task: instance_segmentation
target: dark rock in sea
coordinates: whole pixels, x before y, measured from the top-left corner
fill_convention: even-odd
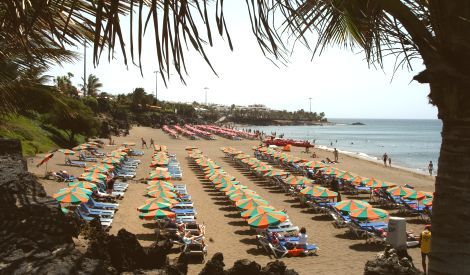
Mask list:
[[[364,123],[358,122],[353,122],[355,123],[351,123],[351,125],[366,125]]]
[[[411,258],[405,250],[401,251],[394,250],[391,246],[387,246],[384,252],[380,252],[375,260],[367,261],[364,271],[364,275],[375,275],[388,274],[411,275],[416,275],[425,274],[420,271],[414,266]]]

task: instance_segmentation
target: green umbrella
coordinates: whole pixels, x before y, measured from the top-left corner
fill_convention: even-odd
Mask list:
[[[250,218],[247,221],[250,226],[261,228],[265,228],[271,225],[275,225],[285,221],[286,219],[287,221],[287,214],[281,211],[269,211]]]
[[[375,220],[384,218],[388,216],[388,212],[384,210],[378,208],[366,207],[367,208],[362,208],[354,210],[350,212],[350,216],[359,220]]]
[[[85,188],[73,186],[71,187],[69,187],[60,189],[58,193],[62,193],[73,192],[83,193],[87,195],[91,195],[93,192],[90,190]]]
[[[336,209],[345,212],[350,212],[357,209],[361,209],[363,208],[370,207],[372,206],[368,203],[364,201],[358,200],[343,200],[343,201],[336,203],[335,206]]]
[[[249,199],[240,200],[236,202],[236,206],[241,209],[245,209],[246,210],[254,207],[261,206],[265,206],[269,205],[269,202],[263,199],[251,198]]]
[[[71,182],[68,184],[70,188],[71,187],[77,187],[86,189],[95,190],[97,187],[97,185],[93,183],[85,181],[80,181],[76,182]]]
[[[246,218],[245,219],[259,215],[266,212],[270,212],[275,211],[274,207],[270,206],[259,206],[257,207],[251,208],[242,212],[241,214],[242,218]]]
[[[150,202],[145,204],[137,208],[139,211],[143,212],[147,212],[159,209],[170,209],[172,206],[172,204],[168,203],[160,202],[156,201],[152,201]]]
[[[62,203],[80,204],[80,203],[89,201],[89,197],[90,196],[85,193],[70,190],[68,191],[60,192],[53,195],[53,198]]]
[[[156,219],[173,218],[175,217],[175,213],[173,212],[160,209],[159,209],[148,212],[142,213],[139,216],[139,218],[144,219]]]

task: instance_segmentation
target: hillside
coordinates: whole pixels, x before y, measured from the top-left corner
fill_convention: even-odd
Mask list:
[[[48,125],[44,125],[41,121],[23,116],[12,116],[8,117],[0,118],[0,137],[18,139],[21,141],[22,145],[23,156],[31,156],[36,154],[45,152],[65,146],[66,140],[64,132]],[[82,135],[76,139],[79,140],[83,140]]]

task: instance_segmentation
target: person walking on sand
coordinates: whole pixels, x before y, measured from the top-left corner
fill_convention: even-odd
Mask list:
[[[150,146],[153,147],[154,145],[154,141],[152,137],[150,140]]]
[[[144,146],[148,149],[147,143],[146,142],[142,136],[141,141],[142,144],[141,147],[143,150]]]
[[[338,152],[336,148],[334,148],[334,152],[333,150],[335,162],[338,162]]]
[[[431,177],[433,174],[433,164],[431,160],[428,166],[428,170]]]
[[[383,158],[384,165],[386,168],[387,164],[388,157],[387,153],[384,153]]]
[[[391,164],[392,160],[389,156],[388,159],[388,163],[390,168],[391,166]]]
[[[419,243],[421,251],[422,259],[422,265],[424,274],[427,274],[426,258],[428,258],[431,251],[431,227],[430,225],[426,225],[424,230],[420,235],[419,239]]]

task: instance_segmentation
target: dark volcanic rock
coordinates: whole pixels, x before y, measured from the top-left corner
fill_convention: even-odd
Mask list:
[[[27,172],[26,162],[21,155],[21,145],[19,141],[0,139],[0,169],[1,173],[0,182],[0,274],[95,274],[99,273],[105,274],[101,260],[95,259],[86,259],[74,246],[72,239],[78,233],[76,220],[65,217],[61,211],[58,203],[53,199],[46,196],[46,192],[33,175]]]
[[[389,246],[385,247],[385,251],[378,254],[376,259],[371,261],[367,261],[364,271],[364,275],[398,274],[396,275],[418,275],[423,273],[414,267],[411,257],[407,254],[406,250],[402,251],[397,251]]]
[[[225,267],[223,254],[219,252],[216,252],[212,257],[206,264],[202,270],[199,274],[202,275],[223,275],[224,273],[224,265]]]

